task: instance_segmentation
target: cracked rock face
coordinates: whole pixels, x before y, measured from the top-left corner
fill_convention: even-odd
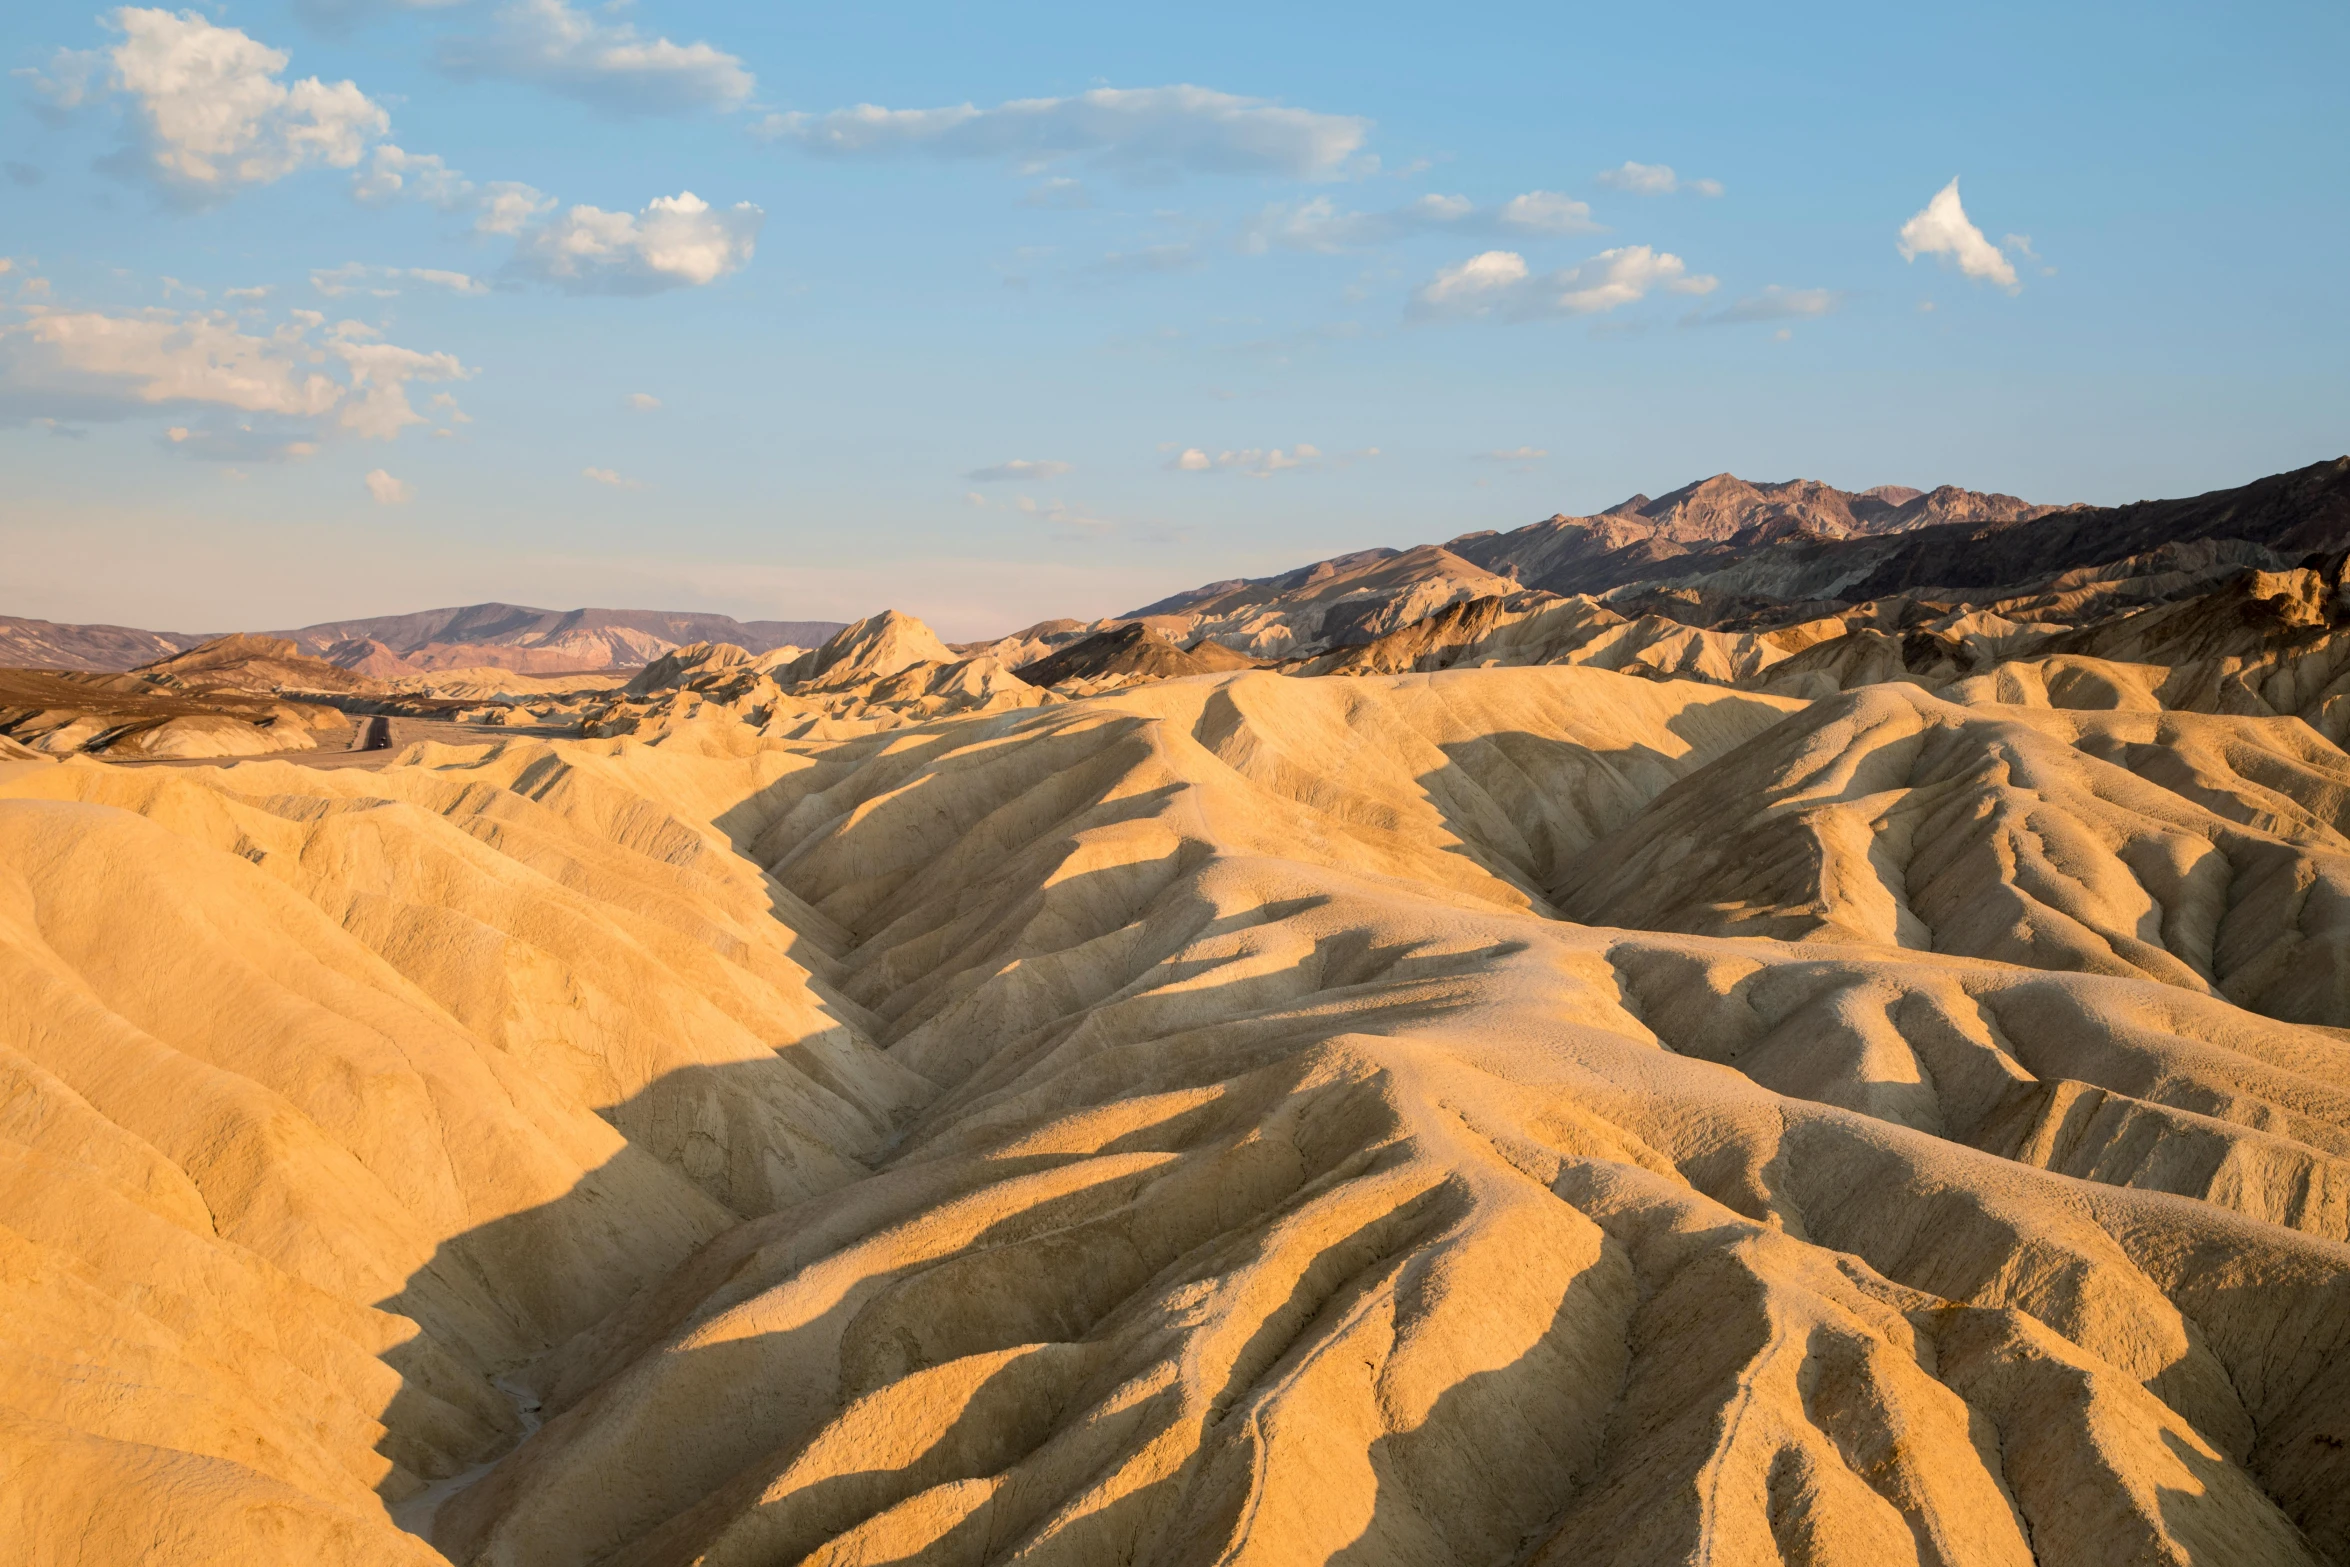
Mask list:
[[[833,738],[762,736],[732,716],[637,737],[418,749],[373,774],[270,763],[172,772],[0,760],[0,1538],[24,1562],[605,1564],[1160,1563],[2350,1563],[2350,760],[2296,718],[1951,702],[1899,684],[1804,700],[1578,666],[1310,679],[1241,671]]]

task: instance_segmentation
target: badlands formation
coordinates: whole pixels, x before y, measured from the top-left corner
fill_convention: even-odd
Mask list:
[[[0,1552],[22,1563],[645,1567],[885,1564],[2350,1564],[2350,608],[2346,462],[2147,517],[1937,491],[1711,498],[1533,530],[1519,562],[1399,553],[963,648],[886,614],[799,647],[689,641],[574,702],[573,721],[412,747],[372,772],[274,759],[170,769],[11,750],[0,771]],[[1601,576],[1536,581],[1541,549]]]

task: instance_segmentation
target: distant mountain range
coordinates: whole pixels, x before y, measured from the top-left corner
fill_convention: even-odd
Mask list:
[[[729,642],[759,653],[786,646],[815,647],[845,627],[846,623],[826,621],[742,621],[720,614],[591,608],[558,610],[489,603],[323,623],[264,634],[292,641],[300,652],[376,678],[391,678],[429,670],[481,666],[541,673],[639,666],[679,646],[702,641]],[[109,625],[73,625],[0,615],[0,667],[124,671],[193,648],[216,633],[157,632]]]
[[[1493,599],[1519,615],[1539,600],[1588,596],[1614,613],[1712,629],[1763,630],[1898,597],[1949,604],[2012,600],[2061,575],[2095,569],[2143,581],[2132,593],[2195,592],[2229,572],[2290,564],[2312,553],[2350,548],[2350,458],[2341,458],[2205,495],[2112,507],[2058,506],[1951,486],[1844,491],[1814,480],[1756,483],[1721,473],[1653,498],[1638,494],[1596,515],[1558,515],[1512,530],[1465,533],[1438,544],[1356,551],[1268,577],[1215,581],[1100,622],[1051,621],[962,652],[991,651],[1012,665],[1030,664],[1118,626],[1142,624],[1147,642],[1102,644],[1080,660],[1160,663],[1209,641],[1257,660],[1288,661],[1366,646],[1456,607]],[[718,614],[588,608],[555,610],[491,603],[320,623],[277,632],[301,653],[378,680],[479,665],[538,675],[641,666],[685,644],[726,643],[755,654],[818,646],[845,627],[832,621],[740,621]],[[188,650],[205,635],[0,617],[0,667],[119,672]]]
[[[1457,604],[1524,594],[1595,597],[1628,614],[1653,614],[1698,627],[1781,624],[1900,593],[1955,600],[2000,597],[2037,578],[2205,541],[2238,541],[2270,562],[2350,546],[2350,457],[2195,497],[2114,507],[2056,506],[1946,486],[1926,492],[1892,485],[1850,493],[1810,480],[1757,484],[1722,473],[1654,499],[1638,495],[1594,516],[1559,516],[1506,532],[1472,532],[1435,545],[1353,552],[1265,578],[1217,581],[1129,612],[1180,646],[1211,639],[1257,658],[1285,659],[1371,643]]]

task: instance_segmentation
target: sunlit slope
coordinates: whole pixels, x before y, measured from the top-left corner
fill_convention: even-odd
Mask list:
[[[1571,868],[1554,889],[1563,914],[1594,923],[1783,939],[1844,939],[1991,958],[2052,970],[2145,976],[2297,1021],[2350,1026],[2350,760],[2299,720],[2172,713],[1951,705],[1908,686],[1884,685],[1829,698],[1681,783]]]
[[[2350,1045],[2230,1003],[2229,975],[2074,962],[2051,940],[1939,953],[1889,915],[1864,819],[1839,877],[1763,879],[1781,818],[2064,771],[1985,819],[2058,809],[2129,867],[2191,839],[2325,887],[2346,763],[2304,731],[2156,713],[2004,716],[1874,690],[1814,705],[1561,667],[1319,681],[1217,676],[822,744],[758,744],[734,721],[633,740],[430,753],[375,776],[256,766],[161,777],[34,763],[0,774],[6,1042],[26,1081],[1,1129],[44,1173],[0,1189],[14,1247],[0,1455],[40,1482],[0,1508],[37,1561],[98,1561],[146,1517],[187,1518],[166,1561],[419,1561],[375,1501],[503,1450],[518,1423],[491,1374],[543,1404],[544,1427],[441,1508],[434,1540],[457,1563],[1303,1562],[2350,1562]],[[1680,863],[1736,874],[1756,909],[1782,894],[1812,945],[1563,922],[1609,876],[1670,918]],[[135,1445],[154,1479],[110,1494],[93,1444]],[[1995,844],[1969,896],[2023,899]],[[1978,755],[1919,782],[1931,747]]]

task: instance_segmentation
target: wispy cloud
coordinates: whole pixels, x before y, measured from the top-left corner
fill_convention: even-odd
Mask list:
[[[1283,473],[1305,471],[1380,457],[1381,449],[1374,447],[1333,455],[1302,441],[1286,449],[1256,447],[1211,451],[1198,447],[1179,447],[1178,443],[1165,443],[1161,449],[1171,454],[1163,465],[1169,471],[1193,474],[1236,472],[1255,478],[1268,478]]]
[[[2021,286],[2012,264],[1967,216],[1961,202],[1956,176],[1902,226],[1896,244],[1905,261],[1913,261],[1920,255],[1943,255],[1956,264],[1963,276],[1994,283],[2014,294]]]
[[[1029,496],[1022,495],[1015,498],[1012,506],[1017,512],[1074,535],[1097,537],[1115,532],[1118,526],[1114,520],[1096,515],[1079,506],[1056,499],[1040,502]]]
[[[1546,458],[1549,454],[1547,449],[1523,445],[1516,448],[1491,450],[1475,454],[1471,460],[1475,461],[1506,464],[1518,464],[1529,463]]]
[[[1670,165],[1648,164],[1628,161],[1618,167],[1602,172],[1597,177],[1599,183],[1612,189],[1643,195],[1665,195],[1685,192],[1706,197],[1718,197],[1724,194],[1724,186],[1718,180],[1707,178],[1682,178]]]
[[[633,412],[650,412],[659,410],[663,405],[661,399],[651,394],[643,392],[637,392],[629,395],[625,400],[624,405]]]
[[[679,45],[664,37],[646,37],[628,22],[603,20],[575,9],[563,0],[514,0],[495,11],[487,33],[443,40],[437,52],[439,66],[462,79],[493,77],[528,82],[613,113],[658,114],[738,106],[750,96],[756,81],[738,57],[704,42]]]
[[[639,489],[643,487],[641,481],[625,477],[612,468],[591,466],[582,469],[582,476],[601,486],[623,489]]]
[[[922,155],[944,158],[999,160],[1034,169],[1066,157],[1087,157],[1116,172],[1143,176],[1179,173],[1275,174],[1298,178],[1326,178],[1338,175],[1367,138],[1371,122],[1360,117],[1319,113],[1189,85],[1128,89],[1102,88],[1066,97],[1017,100],[984,110],[969,104],[929,109],[891,109],[868,104],[822,114],[778,113],[761,122],[762,135],[825,157],[858,158]]]
[[[975,482],[1046,481],[1074,472],[1074,465],[1066,461],[1013,459],[966,472],[962,477]]]
[[[1773,284],[1711,312],[1694,311],[1682,318],[1682,325],[1719,325],[1824,318],[1840,308],[1846,296],[1840,291],[1822,288],[1792,289]]]
[[[364,204],[381,205],[404,199],[419,200],[442,212],[469,218],[475,234],[505,236],[518,235],[527,224],[555,206],[555,199],[523,182],[495,181],[478,184],[450,166],[439,155],[413,153],[387,141],[372,148],[364,166],[353,176],[352,196]]]
[[[321,295],[332,298],[359,293],[373,297],[397,297],[407,285],[419,285],[468,297],[489,293],[489,284],[468,274],[443,269],[386,267],[353,262],[331,269],[314,270],[310,276],[311,287]],[[230,294],[253,296],[252,291],[232,290]]]
[[[2010,233],[2003,237],[2002,248],[2012,252],[2037,266],[2043,276],[2057,276],[2057,269],[2045,263],[2045,259],[2035,251],[2030,235]]]
[[[379,505],[403,504],[412,499],[412,487],[406,482],[396,478],[380,467],[367,472],[362,481],[364,487]]]
[[[1094,204],[1081,180],[1063,176],[1045,178],[1030,189],[1021,197],[1021,204],[1029,207],[1071,210],[1090,208]]]
[[[466,380],[473,372],[450,353],[419,351],[381,340],[376,330],[349,320],[328,328],[317,312],[295,311],[267,335],[245,330],[231,312],[149,310],[131,316],[84,310],[37,309],[24,320],[0,327],[0,421],[42,417],[113,421],[142,415],[209,414],[262,422],[259,434],[279,444],[317,440],[327,431],[386,441],[425,419],[408,402],[410,384]]]
[[[1430,194],[1397,208],[1377,211],[1345,211],[1327,196],[1265,207],[1242,226],[1241,249],[1258,254],[1273,248],[1329,253],[1372,247],[1430,233],[1509,233],[1540,236],[1599,231],[1586,204],[1555,192],[1531,191],[1492,207],[1480,207],[1463,195]]]
[[[1423,318],[1490,316],[1516,321],[1607,313],[1640,300],[1653,290],[1702,295],[1713,291],[1718,280],[1708,275],[1690,274],[1681,257],[1644,246],[1610,249],[1577,266],[1536,275],[1518,252],[1489,251],[1442,269],[1413,295],[1412,313]]]

